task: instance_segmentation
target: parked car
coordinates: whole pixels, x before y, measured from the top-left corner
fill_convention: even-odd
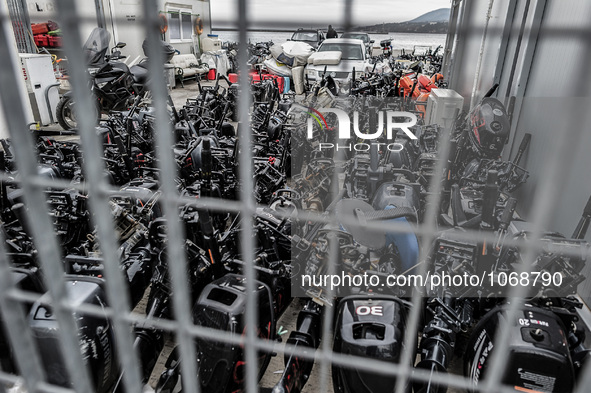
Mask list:
[[[294,32],[289,41],[299,41],[304,42],[310,45],[314,48],[318,48],[318,46],[326,39],[323,31],[319,30],[315,30],[311,29],[307,30],[301,28]]]
[[[367,52],[370,57],[371,57],[372,52],[372,45],[375,41],[376,40],[372,40],[369,34],[364,32],[347,32],[342,34],[340,38],[359,39],[363,41],[366,47]]]
[[[316,53],[312,55],[313,63],[306,66],[306,78],[309,84],[312,84],[318,80],[322,79],[325,69],[327,77],[329,75],[338,83],[340,88],[347,90],[351,80],[353,69],[355,69],[356,78],[361,77],[365,72],[370,70],[369,58],[365,49],[364,41],[357,39],[336,38],[334,39],[326,39],[319,47]],[[324,52],[331,52],[326,55],[337,54],[340,52],[340,62],[337,57],[323,58]]]

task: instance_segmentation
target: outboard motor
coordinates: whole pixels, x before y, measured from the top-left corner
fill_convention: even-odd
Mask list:
[[[486,97],[469,112],[465,121],[460,128],[455,130],[456,134],[452,140],[452,145],[455,145],[455,152],[453,155],[451,177],[456,180],[463,176],[464,170],[473,160],[490,159],[495,159],[499,158],[510,133],[510,124],[508,115],[502,103],[497,98]]]
[[[509,336],[507,364],[505,373],[500,382],[513,387],[517,390],[532,392],[572,392],[574,387],[575,375],[567,341],[567,330],[556,314],[542,308],[526,304],[510,326],[513,331]],[[464,364],[464,372],[475,385],[486,379],[491,357],[496,344],[496,336],[498,327],[507,316],[505,310],[501,305],[493,309],[481,319],[475,328],[467,347]]]
[[[15,285],[18,289],[40,294],[45,292],[44,286],[42,280],[41,271],[37,268],[13,268],[10,270],[10,274]],[[13,351],[10,345],[2,318],[0,313],[0,368],[6,372],[16,373],[17,369]],[[26,304],[27,309],[31,306],[30,302]]]
[[[471,143],[482,156],[486,158],[496,158],[500,155],[509,135],[510,129],[510,122],[504,106],[497,98],[486,97],[475,107],[469,112],[469,134]]]
[[[373,206],[363,201],[351,199],[346,199],[339,202],[336,208],[337,216],[355,218],[361,221],[389,221],[408,226],[408,232],[386,232],[378,230],[372,230],[359,226],[351,226],[341,223],[341,228],[352,235],[356,242],[383,256],[391,255],[395,265],[381,264],[381,269],[395,269],[391,272],[401,273],[413,268],[418,262],[419,251],[418,242],[412,226],[409,222],[416,222],[417,216],[413,199],[416,195],[412,187],[407,187],[394,183],[384,183]],[[401,199],[395,200],[389,200],[383,197],[384,194],[397,192]],[[401,200],[408,198],[405,202]],[[374,210],[374,205],[378,210]]]
[[[93,383],[93,391],[99,393],[108,392],[118,376],[113,333],[112,328],[108,319],[76,312],[75,316],[78,326],[78,340],[80,344],[80,349]],[[30,312],[28,317],[33,336],[36,340],[48,383],[69,388],[72,384],[60,347],[58,335],[59,324],[50,307],[44,305],[48,295],[44,295],[42,301],[35,303]],[[67,276],[67,282],[68,297],[76,302],[101,306],[106,306],[106,296],[102,287],[104,281],[98,278],[81,276]]]
[[[400,208],[408,209],[418,213],[420,204],[420,193],[416,188],[409,184],[393,182],[382,183],[376,192],[372,201],[373,209],[386,211]],[[394,232],[386,233],[386,246],[394,245],[399,253],[401,263],[402,271],[407,271],[416,265],[419,259],[419,244],[412,225],[412,217],[402,216],[404,217],[393,218],[392,222],[408,226],[408,232]]]
[[[404,351],[403,341],[406,328],[406,310],[404,304],[400,299],[390,296],[352,296],[342,299],[339,305],[336,324],[333,350],[338,353],[385,361],[398,364]],[[396,376],[379,374],[333,365],[332,370],[333,386],[336,393],[374,393],[391,391],[396,384]],[[408,384],[405,391],[410,393],[410,384]]]
[[[238,336],[245,334],[247,328],[245,315],[247,299],[245,277],[234,274],[228,274],[223,277],[207,285],[201,294],[193,309],[193,318],[196,325],[219,330]],[[243,348],[237,345],[208,339],[196,338],[199,371],[199,379],[202,391],[216,393],[240,391],[243,386],[245,375],[245,366]],[[260,340],[275,340],[276,325],[271,292],[268,286],[257,280],[255,284],[256,289],[254,295],[257,300],[259,320],[257,326],[252,327]],[[164,393],[174,391],[179,382],[179,371],[178,362],[169,362],[169,368],[161,375],[156,391]],[[258,353],[259,379],[261,378],[270,360],[271,353]]]

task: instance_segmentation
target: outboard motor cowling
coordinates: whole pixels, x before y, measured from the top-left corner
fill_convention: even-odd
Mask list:
[[[507,363],[506,371],[500,382],[510,386],[514,386],[516,390],[556,393],[573,391],[575,378],[573,366],[566,337],[567,333],[560,319],[553,313],[547,310],[526,304],[515,320],[511,322],[510,327],[513,331],[509,336]],[[464,373],[473,381],[474,385],[487,378],[487,372],[491,357],[497,344],[495,340],[498,327],[507,317],[504,307],[498,306],[485,315],[475,328],[468,343],[464,364]]]
[[[502,103],[495,98],[486,97],[475,107],[469,112],[469,133],[470,139],[473,145],[484,157],[491,158],[496,158],[500,155],[509,135],[510,129],[510,124],[508,115]]]
[[[80,349],[93,383],[93,391],[99,393],[108,392],[118,376],[118,368],[115,353],[113,331],[108,319],[99,317],[86,315],[80,312],[74,312],[78,327],[78,340],[80,344]],[[44,305],[48,298],[46,293],[41,300],[33,305],[28,317],[33,336],[36,340],[39,352],[47,378],[48,383],[68,388],[72,386],[72,380],[68,372],[59,341],[59,322],[54,315],[50,307]],[[82,304],[90,304],[106,308],[106,296],[102,286],[104,281],[98,278],[82,276],[67,276],[67,290],[70,300]]]
[[[403,342],[406,329],[406,310],[402,301],[396,297],[388,296],[351,296],[342,299],[339,305],[336,324],[333,350],[338,353],[390,362],[394,364],[399,364],[404,349]],[[335,393],[374,393],[391,391],[396,384],[396,377],[391,375],[385,375],[333,365],[332,374]],[[410,392],[410,384],[406,387],[406,392]]]
[[[246,313],[247,294],[245,277],[234,274],[228,274],[206,286],[202,292],[193,310],[193,317],[196,325],[216,329],[240,336],[246,333]],[[245,366],[243,350],[240,346],[230,343],[198,338],[197,343],[199,365],[199,379],[202,385],[202,390],[213,393],[234,392],[242,388],[245,376]],[[259,281],[255,281],[256,291],[250,296],[256,296],[258,308],[258,324],[255,328],[259,339],[268,340],[275,340],[275,320],[270,288]],[[259,380],[264,372],[272,355],[268,353],[258,353],[259,369]]]

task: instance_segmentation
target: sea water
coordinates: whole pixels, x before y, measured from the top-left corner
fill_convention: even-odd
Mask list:
[[[391,39],[393,49],[400,49],[411,50],[416,46],[427,46],[433,49],[440,45],[444,48],[447,34],[406,33],[391,33],[389,34],[370,34],[371,39],[375,41],[374,46],[379,46],[379,41],[387,39]],[[249,31],[248,36],[251,43],[272,41],[275,43],[281,43],[285,42],[292,36],[293,32]],[[227,41],[238,42],[238,31],[215,31],[214,29],[213,34],[217,34],[222,42]],[[440,48],[440,54],[442,53]]]

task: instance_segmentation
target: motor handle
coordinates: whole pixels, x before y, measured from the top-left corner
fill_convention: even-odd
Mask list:
[[[418,79],[413,82],[413,85],[408,97],[412,97],[416,88],[418,84]],[[418,77],[418,74],[417,75]]]
[[[489,170],[487,176],[487,180],[484,188],[482,206],[482,217],[481,226],[488,229],[493,227],[494,215],[494,208],[495,208],[498,196],[498,185],[496,184],[498,176],[498,172],[494,170]]]
[[[526,133],[523,138],[521,142],[517,153],[515,159],[514,157],[513,164],[518,165],[521,160],[521,159],[531,140],[531,135],[530,133]]]
[[[498,85],[500,84],[496,83],[485,93],[484,98],[491,97],[497,89],[500,86]]]
[[[500,229],[504,231],[507,228],[511,221],[516,208],[517,200],[516,198],[511,197],[507,202],[501,218],[500,225]]]

